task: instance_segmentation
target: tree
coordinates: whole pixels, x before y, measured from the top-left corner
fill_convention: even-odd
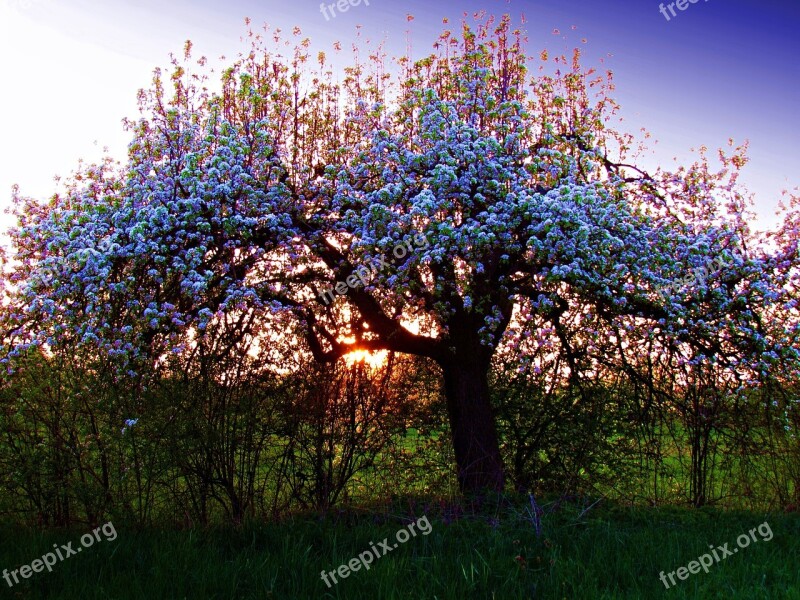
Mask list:
[[[581,67],[577,50],[571,60],[541,53],[539,74],[530,75],[524,37],[505,18],[462,25],[461,38],[444,30],[432,55],[416,62],[400,57],[396,74],[388,73],[380,47],[363,63],[357,49],[340,85],[322,52],[317,67],[309,67],[309,40],[301,39],[287,59],[250,32],[252,47],[222,73],[220,93],[208,92],[204,57],[192,64],[189,42],[183,60],[174,59],[168,81],[157,69],[151,89],[140,92],[141,119],[126,122],[133,136],[124,168],[107,162],[85,168],[46,206],[19,198],[19,225],[12,233],[18,264],[12,354],[34,344],[98,345],[135,377],[139,363],[190,347],[212,321],[229,312],[253,316],[241,322],[298,339],[318,361],[332,361],[355,349],[395,351],[434,359],[442,370],[460,487],[465,491],[504,488],[504,475],[486,379],[496,351],[518,352],[531,334],[525,323],[549,322],[574,376],[592,338],[572,329],[575,307],[623,335],[663,336],[667,343],[698,346],[700,358],[753,356],[768,364],[768,350],[791,351],[760,325],[762,310],[786,296],[768,275],[790,251],[768,255],[751,245],[744,199],[734,181],[745,160],[743,147],[724,155],[722,170],[711,172],[704,157],[692,167],[649,174],[633,166],[633,137],[610,128],[618,107],[609,96],[612,76]],[[721,256],[723,266],[699,280],[682,277]]]

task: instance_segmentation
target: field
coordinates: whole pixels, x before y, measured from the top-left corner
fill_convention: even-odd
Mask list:
[[[538,521],[525,497],[473,507],[442,504],[432,506],[410,500],[374,511],[336,511],[325,515],[307,514],[276,523],[247,524],[238,528],[133,531],[118,527],[116,539],[101,541],[53,566],[53,573],[40,572],[4,591],[3,597],[77,599],[294,599],[422,599],[439,600],[541,598],[590,599],[711,598],[767,600],[800,598],[800,573],[791,558],[800,554],[800,518],[795,514],[762,514],[701,510],[631,508],[577,501],[544,504]],[[3,538],[17,543],[3,544],[0,565],[14,569],[74,539],[74,545],[87,530],[37,532],[33,530],[4,528]],[[659,578],[660,571],[672,572],[725,543],[734,553],[713,563],[708,573],[690,574],[667,590]],[[332,571],[373,547],[380,557],[328,587],[321,579],[321,571]],[[380,542],[386,537],[390,547],[397,533],[425,512],[430,528],[424,527],[382,557]],[[766,522],[745,547],[738,548],[736,539]],[[775,535],[762,535],[768,529]]]

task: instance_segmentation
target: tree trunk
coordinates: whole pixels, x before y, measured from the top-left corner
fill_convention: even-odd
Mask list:
[[[504,487],[504,474],[495,425],[490,403],[488,380],[488,364],[475,364],[483,361],[474,360],[474,355],[472,361],[454,360],[442,365],[449,419],[452,433],[460,490],[465,493],[484,491],[502,491]]]

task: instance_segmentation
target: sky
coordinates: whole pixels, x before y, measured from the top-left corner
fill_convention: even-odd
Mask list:
[[[507,12],[528,34],[530,55],[544,48],[564,54],[579,46],[584,54],[584,65],[612,69],[616,84],[615,99],[621,104],[625,130],[636,133],[643,126],[651,133],[650,152],[641,163],[648,168],[691,162],[691,149],[703,145],[713,149],[748,140],[751,161],[743,172],[743,181],[755,197],[756,228],[774,227],[781,191],[800,186],[798,151],[800,147],[800,4],[790,0],[686,0],[685,10],[663,6],[651,0],[462,0],[365,0],[344,12],[328,8],[324,14],[317,0],[200,0],[122,2],[115,0],[0,0],[0,189],[0,209],[11,207],[11,184],[18,184],[23,195],[45,199],[58,190],[55,175],[69,176],[80,160],[97,160],[105,147],[114,157],[124,160],[129,139],[120,121],[138,116],[136,91],[149,85],[154,67],[168,65],[170,52],[180,56],[185,40],[192,39],[195,56],[232,57],[244,49],[245,16],[256,26],[266,23],[289,32],[296,25],[311,39],[314,54],[340,40],[347,49],[360,25],[361,37],[386,42],[388,50],[404,54],[409,36],[415,58],[428,53],[447,16],[453,29],[464,14],[484,10],[499,16]],[[14,221],[8,214],[0,216],[1,230]]]

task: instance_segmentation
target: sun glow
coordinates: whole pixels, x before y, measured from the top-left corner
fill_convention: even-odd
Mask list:
[[[357,362],[364,362],[373,368],[378,368],[385,364],[388,352],[385,350],[376,351],[360,350],[355,350],[348,353],[343,357],[348,367]]]

